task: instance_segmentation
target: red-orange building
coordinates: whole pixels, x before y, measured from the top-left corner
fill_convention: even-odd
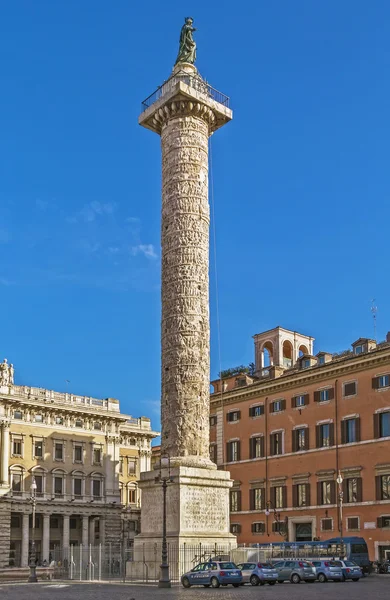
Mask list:
[[[352,344],[352,349],[337,355],[323,352],[314,355],[312,338],[279,327],[255,336],[255,370],[252,376],[244,373],[212,382],[210,421],[210,455],[219,468],[229,470],[234,483],[231,493],[231,531],[237,535],[239,543],[249,544],[284,540],[323,540],[337,536],[360,536],[366,539],[372,561],[390,554],[390,340],[379,344],[369,339],[360,339]]]

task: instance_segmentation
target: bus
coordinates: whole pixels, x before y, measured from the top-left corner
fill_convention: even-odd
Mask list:
[[[363,537],[336,537],[328,540],[307,542],[278,542],[259,544],[253,544],[252,547],[265,553],[264,559],[271,560],[290,558],[322,559],[331,558],[339,558],[353,561],[361,567],[364,574],[369,574],[371,570],[371,565],[369,558],[367,545]]]

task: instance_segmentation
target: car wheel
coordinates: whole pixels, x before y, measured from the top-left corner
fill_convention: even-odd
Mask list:
[[[358,582],[359,580],[359,578],[352,578],[353,583],[354,582]]]
[[[275,581],[271,581],[267,583],[270,585],[275,585],[276,582]]]
[[[215,588],[219,588],[220,587],[220,583],[218,579],[216,577],[212,577],[210,582],[211,586],[211,587]]]
[[[188,578],[186,577],[184,577],[182,581],[182,584],[184,588],[190,588],[191,586],[191,584]]]
[[[253,575],[250,578],[250,584],[253,586],[258,586],[260,582],[260,581],[258,577],[259,576]]]
[[[325,583],[327,580],[327,578],[324,573],[321,573],[318,575],[318,579],[320,583]]]
[[[301,580],[299,575],[296,573],[294,573],[291,577],[291,582],[295,584],[299,584]]]

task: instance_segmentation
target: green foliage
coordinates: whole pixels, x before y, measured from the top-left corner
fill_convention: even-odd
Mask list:
[[[217,376],[221,379],[225,379],[233,376],[238,375],[245,373],[246,374],[253,375],[254,373],[255,367],[254,363],[250,363],[248,366],[242,365],[221,371]]]

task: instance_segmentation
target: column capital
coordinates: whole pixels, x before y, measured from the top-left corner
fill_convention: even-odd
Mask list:
[[[2,419],[0,422],[0,426],[4,429],[9,429],[11,424],[11,423],[10,419]]]

